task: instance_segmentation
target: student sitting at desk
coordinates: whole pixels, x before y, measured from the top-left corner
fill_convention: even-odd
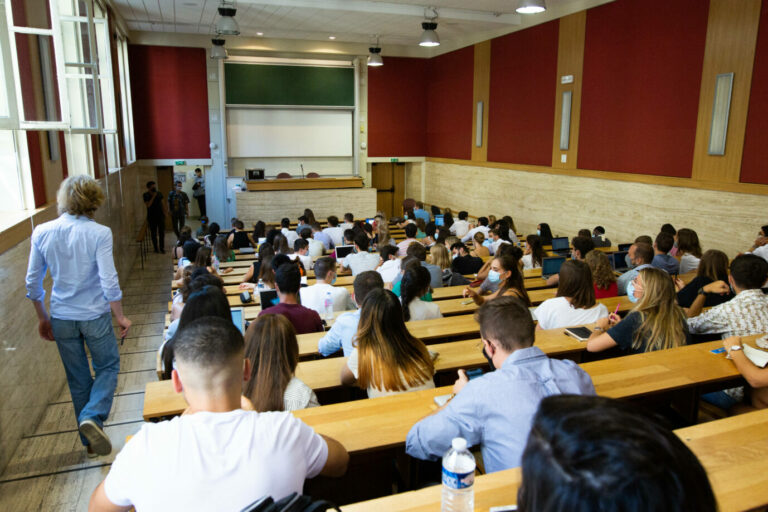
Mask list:
[[[322,243],[325,251],[330,250],[332,246],[332,241],[329,235],[323,231],[318,223],[312,223],[311,226],[313,239]]]
[[[606,254],[602,251],[597,250],[593,250],[586,254],[585,260],[592,273],[596,299],[615,297],[617,296],[617,280],[616,275]]]
[[[343,313],[338,316],[329,331],[318,341],[318,350],[322,356],[329,356],[342,349],[345,357],[349,356],[353,349],[353,340],[357,332],[360,318],[360,310],[356,308],[354,311]],[[370,291],[377,289],[383,289],[384,283],[378,273],[371,271],[366,271],[355,277],[353,284],[353,294],[352,299],[358,308]]]
[[[655,255],[652,261],[652,265],[655,267],[665,271],[670,275],[679,274],[680,263],[669,253],[674,247],[674,237],[670,234],[665,232],[661,232],[657,235],[653,248],[654,246]]]
[[[537,329],[549,329],[561,327],[576,326],[595,322],[599,319],[609,315],[604,304],[596,302],[592,275],[588,265],[584,261],[574,260],[567,260],[562,264],[556,297],[544,301],[535,311],[535,315],[538,321]]]
[[[398,256],[403,258],[406,254],[407,250],[411,243],[421,243],[416,237],[417,232],[418,228],[415,224],[407,224],[404,230],[406,239],[402,241],[397,244],[398,248]]]
[[[281,219],[281,233],[286,239],[287,244],[289,247],[293,247],[294,243],[299,237],[299,236],[295,231],[290,228],[290,219],[286,217]],[[258,239],[253,241],[258,242]]]
[[[387,245],[379,249],[380,261],[376,270],[381,276],[384,283],[391,283],[399,276],[401,269],[401,260],[397,257],[398,247]]]
[[[244,223],[238,219],[233,223],[234,231],[228,236],[228,244],[231,249],[235,250],[246,247],[252,247],[252,244],[246,231],[244,231]]]
[[[299,233],[301,240],[305,240],[308,244],[308,256],[314,261],[323,256],[324,247],[322,242],[313,238],[312,237],[312,230],[308,227],[304,227]]]
[[[605,237],[605,228],[602,226],[596,226],[592,232],[591,236],[596,247],[609,247],[612,245],[611,240]]]
[[[469,226],[472,228],[462,237],[460,237],[462,242],[465,243],[473,239],[476,233],[480,232],[483,233],[484,237],[487,237],[489,231],[488,222],[488,218],[483,216],[478,218],[478,225],[474,227]]]
[[[344,221],[339,227],[343,229],[343,230],[352,229],[354,228],[354,215],[351,213],[345,213],[343,217]]]
[[[299,268],[294,262],[280,264],[275,273],[275,287],[280,301],[277,305],[260,310],[259,316],[266,314],[281,314],[287,317],[293,325],[297,334],[302,334],[314,332],[324,332],[323,323],[317,312],[301,305],[298,300],[301,277]]]
[[[496,228],[491,229],[489,232],[488,238],[490,242],[488,246],[489,255],[494,255],[498,252],[501,245],[511,243],[508,238],[509,237],[509,231],[506,225],[503,221],[499,221]],[[504,238],[504,236],[508,237]]]
[[[632,283],[640,270],[652,267],[651,263],[654,256],[654,251],[651,244],[644,242],[638,242],[637,240],[629,247],[628,254],[630,269],[617,278],[617,292],[618,296],[629,295],[630,300],[632,300],[631,294],[628,293],[630,283]]]
[[[320,405],[314,391],[294,375],[299,359],[299,349],[295,331],[291,323],[282,315],[265,314],[250,324],[245,334],[246,355],[251,367],[250,377],[244,386],[243,395],[250,400],[255,410],[259,412],[299,410]]]
[[[554,394],[594,394],[595,390],[589,375],[572,361],[551,359],[534,345],[534,324],[526,305],[517,298],[506,296],[484,304],[476,314],[483,346],[483,353],[494,370],[470,381],[463,369],[459,371],[459,377],[454,386],[454,396],[444,407],[415,424],[408,433],[406,441],[406,453],[420,459],[437,460],[446,453],[454,437],[463,437],[470,446],[481,446],[485,470],[489,473],[519,466],[532,420],[541,399]]]
[[[526,246],[522,260],[523,264],[523,269],[526,270],[536,268],[541,268],[543,259],[545,255],[542,247],[541,238],[537,235],[532,235],[526,236]]]
[[[472,256],[481,258],[488,258],[491,254],[489,248],[486,246],[484,244],[486,240],[485,234],[481,232],[476,232],[473,237],[473,247],[469,254]]]
[[[431,222],[431,216],[429,212],[424,209],[424,205],[421,201],[417,201],[413,209],[413,214],[416,219],[422,219],[425,224]]]
[[[430,248],[434,246],[438,243],[437,227],[433,221],[431,221],[425,225],[424,234],[425,232],[425,237],[421,240],[425,247]]]
[[[677,301],[680,306],[685,309],[690,308],[702,288],[711,283],[719,280],[724,282],[728,282],[728,273],[729,261],[727,255],[721,251],[717,250],[709,250],[702,255],[698,268],[696,277],[686,285],[679,277],[675,282],[677,290]],[[704,307],[713,307],[726,302],[733,298],[733,294],[730,290],[724,294],[706,294]]]
[[[423,342],[410,334],[404,322],[400,301],[391,291],[375,289],[369,292],[361,306],[359,327],[357,332],[355,346],[341,371],[341,383],[350,386],[355,385],[366,390],[370,398],[395,394],[402,392],[434,388],[433,376],[434,368],[432,358]]]
[[[341,262],[341,266],[346,269],[350,269],[354,277],[364,271],[375,270],[379,264],[380,260],[380,256],[375,253],[368,252],[369,238],[363,231],[354,236],[354,241],[353,243],[355,252],[346,256]]]
[[[231,321],[212,317],[204,317],[196,320],[179,332],[175,340],[176,367],[172,378],[174,390],[183,393],[189,406],[182,416],[158,423],[145,423],[116,457],[105,480],[95,489],[88,510],[96,511],[127,510],[132,506],[137,510],[240,510],[265,495],[278,499],[295,492],[301,494],[305,479],[319,475],[342,476],[346,470],[348,455],[343,446],[335,440],[319,435],[289,412],[259,413],[252,410],[243,410],[242,405],[250,406],[242,396],[242,385],[250,375],[250,363],[245,359],[243,337]]]
[[[553,239],[552,233],[550,227],[548,223],[540,223],[537,227],[537,234],[540,238],[543,246],[547,246],[552,244],[552,237]]]
[[[440,271],[442,286],[450,286],[466,284],[468,283],[467,279],[459,274],[454,274],[451,268],[452,259],[449,251],[443,244],[439,243],[434,246],[430,251],[429,256],[432,265],[440,269]]]
[[[476,274],[483,267],[483,262],[481,258],[471,256],[466,246],[462,242],[457,242],[450,246],[453,260],[452,265],[452,270],[462,275]]]
[[[600,397],[572,396],[551,396],[542,400],[533,422],[522,459],[522,483],[517,495],[517,510],[521,512],[550,512],[576,509],[607,512],[646,511],[683,511],[714,512],[719,509],[705,469],[684,442],[656,419],[640,411],[633,403]]]
[[[300,292],[301,304],[308,308],[313,310],[322,316],[325,312],[324,302],[327,295],[330,291],[333,302],[333,311],[345,311],[355,309],[356,307],[347,289],[343,287],[334,287],[333,284],[336,280],[336,262],[332,259],[328,257],[321,257],[315,262],[314,269],[316,280],[316,284],[301,288]]]
[[[422,266],[413,266],[406,270],[400,283],[401,287],[401,294],[400,299],[402,304],[403,314],[405,321],[417,321],[442,317],[438,304],[434,302],[429,302],[421,300],[420,298],[430,292],[430,275],[427,269]]]
[[[765,225],[759,230],[758,235],[753,244],[747,252],[753,254],[757,255],[768,261],[768,225]]]
[[[300,238],[295,241],[293,246],[294,250],[293,255],[295,260],[299,261],[303,267],[305,271],[305,276],[313,266],[313,260],[309,253],[309,245],[308,241]]]
[[[464,211],[460,211],[458,214],[458,219],[451,224],[446,224],[449,228],[450,233],[460,239],[464,237],[469,230],[469,224],[467,220],[468,216],[468,212]]]
[[[529,307],[532,305],[524,285],[524,279],[520,271],[517,260],[510,252],[502,251],[502,253],[491,260],[491,264],[488,276],[483,284],[487,281],[496,288],[493,291],[485,295],[482,293],[490,288],[481,286],[480,293],[469,287],[465,288],[463,292],[463,297],[470,297],[478,305],[482,305],[487,302],[502,296],[511,296],[518,297]]]
[[[442,271],[439,266],[427,262],[427,250],[421,243],[412,243],[406,250],[406,256],[412,256],[418,259],[422,267],[426,268],[430,275],[430,284],[432,288],[439,288],[443,286]]]
[[[327,218],[328,227],[322,230],[322,232],[327,235],[331,242],[333,246],[343,245],[343,237],[344,229],[339,226],[339,221],[338,217],[332,215]]]
[[[690,340],[685,314],[677,304],[674,286],[665,271],[654,268],[645,268],[639,272],[628,291],[638,303],[623,320],[613,313],[609,317],[597,319],[597,326],[587,342],[587,351],[598,352],[617,346],[627,353],[640,353],[677,347],[687,344]]]
[[[683,228],[677,232],[677,243],[678,249],[676,257],[680,262],[679,273],[684,274],[695,270],[698,268],[702,255],[702,251],[697,233],[693,229]]]

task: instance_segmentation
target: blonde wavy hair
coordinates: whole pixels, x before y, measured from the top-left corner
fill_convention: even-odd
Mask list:
[[[58,191],[57,196],[58,209],[59,213],[67,213],[78,216],[83,215],[89,217],[93,217],[94,213],[104,202],[105,196],[98,182],[89,176],[85,175],[67,177],[61,184]]]
[[[602,290],[607,290],[617,279],[607,256],[604,252],[595,249],[587,253],[585,260],[592,272],[593,279],[596,286]]]
[[[686,344],[687,325],[685,313],[677,304],[675,288],[670,276],[664,271],[654,268],[645,268],[640,271],[638,275],[642,281],[643,295],[639,302],[631,311],[640,313],[642,321],[633,338],[632,347],[637,349],[643,346],[645,340],[645,352],[677,347]]]

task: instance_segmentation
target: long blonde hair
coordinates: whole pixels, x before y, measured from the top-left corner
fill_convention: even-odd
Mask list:
[[[61,184],[57,193],[58,213],[67,213],[73,215],[84,215],[88,217],[93,217],[94,213],[104,202],[105,196],[100,186],[96,180],[86,175],[79,175],[66,178]]]
[[[377,226],[377,230],[378,238],[377,243],[379,247],[389,244],[390,236],[389,228],[386,222],[380,222]]]
[[[645,352],[677,347],[686,344],[687,325],[685,313],[677,304],[675,288],[670,276],[662,270],[654,268],[641,269],[638,275],[643,282],[643,296],[631,312],[638,312],[641,317],[641,324],[634,334],[632,345],[633,349],[641,348],[645,342]]]
[[[447,247],[443,244],[437,243],[430,250],[430,255],[432,264],[436,265],[442,270],[450,268],[452,261],[450,253]]]
[[[356,339],[356,346],[358,350],[358,385],[364,389],[372,387],[384,391],[404,391],[409,387],[418,386],[433,378],[434,370],[433,362],[426,347],[422,341],[412,336],[405,325],[400,301],[390,290],[376,289],[370,291],[361,305],[360,319]]]

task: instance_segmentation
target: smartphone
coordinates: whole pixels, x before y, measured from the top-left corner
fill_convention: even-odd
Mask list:
[[[463,301],[459,304],[464,305],[468,305],[473,303],[474,301],[473,299],[470,299]]]

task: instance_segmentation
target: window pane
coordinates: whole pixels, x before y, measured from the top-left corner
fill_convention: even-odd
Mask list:
[[[6,78],[5,73],[5,63],[3,59],[3,51],[0,47],[0,117],[5,118],[9,117],[8,88],[13,87],[13,81],[10,76]],[[4,22],[3,21],[2,17],[0,17],[0,23]],[[0,4],[0,8],[2,8],[2,4]]]
[[[82,174],[93,175],[91,170],[90,135],[84,134],[68,134],[69,143],[67,149],[69,161],[68,170],[69,176]]]
[[[48,0],[11,0],[12,13],[14,26],[45,29],[51,29],[51,21]]]
[[[58,93],[53,42],[49,35],[15,34],[24,118],[27,121],[61,121],[61,115],[58,103]],[[35,94],[35,90],[43,90],[43,96],[38,98]]]
[[[61,21],[62,42],[64,50],[65,63],[93,63],[88,33],[88,24],[84,22],[70,21]]]
[[[94,86],[94,80],[91,78],[71,78],[67,77],[67,90],[69,95],[70,115],[70,124],[73,129],[80,129],[85,128],[94,129],[98,127],[96,112]]]
[[[0,210],[7,211],[24,210],[22,195],[22,186],[18,169],[17,154],[13,132],[9,130],[0,130],[0,206]]]

